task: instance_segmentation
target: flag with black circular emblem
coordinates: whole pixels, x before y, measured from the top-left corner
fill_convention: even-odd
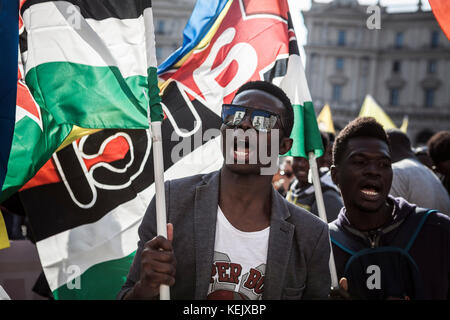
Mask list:
[[[2,137],[0,148],[0,202],[6,199],[32,178],[57,149],[67,145],[81,136],[106,128],[144,129],[149,127],[147,111],[160,104],[151,0],[76,0],[60,1],[38,0],[20,0],[19,7],[20,14],[15,15],[19,28],[19,50],[17,87],[17,105],[9,108],[5,115],[15,121],[1,127],[8,130],[8,140],[13,129],[12,141],[7,141],[8,148]]]

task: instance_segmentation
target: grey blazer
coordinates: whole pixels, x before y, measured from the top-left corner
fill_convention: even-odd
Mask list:
[[[275,300],[284,299],[327,299],[331,284],[329,266],[330,250],[328,225],[312,214],[288,202],[277,192],[272,189],[272,211],[263,298]],[[212,269],[218,204],[220,171],[204,175],[198,175],[166,182],[165,186],[167,218],[174,226],[173,246],[177,264],[175,283],[171,288],[171,299],[206,299]],[[121,300],[140,278],[141,254],[144,244],[156,235],[155,199],[152,199],[138,231],[140,239],[135,257],[125,283],[117,297]]]

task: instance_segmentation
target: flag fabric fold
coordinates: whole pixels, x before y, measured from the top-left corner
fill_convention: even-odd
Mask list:
[[[290,99],[294,110],[294,124],[291,135],[293,142],[292,148],[284,155],[288,156],[301,157],[308,158],[308,153],[313,152],[317,158],[322,156],[324,151],[319,129],[304,70],[298,50],[294,50],[289,57],[287,72],[280,84],[280,86],[286,93]],[[293,27],[289,28],[295,37]]]
[[[397,128],[391,119],[384,111],[374,99],[371,95],[367,95],[364,101],[359,114],[360,117],[372,117],[376,119],[385,129],[385,130],[389,129],[393,129]]]
[[[367,95],[364,101],[359,114],[360,117],[372,117],[383,126],[385,130],[392,129],[397,129],[397,127],[392,120],[375,100],[371,95]],[[409,118],[405,117],[401,126],[400,130],[406,133],[408,124],[408,119]]]
[[[221,14],[225,14],[226,10],[224,10],[225,6],[231,4],[231,1],[225,0],[212,0],[208,1],[197,1],[188,23],[184,29],[183,34],[183,45],[174,52],[157,68],[160,73],[167,71],[174,66],[180,66],[180,60],[187,57],[191,52],[208,33],[212,30],[214,24]]]
[[[329,104],[326,104],[323,108],[319,114],[317,118],[319,129],[325,132],[336,134],[332,117],[331,109]]]

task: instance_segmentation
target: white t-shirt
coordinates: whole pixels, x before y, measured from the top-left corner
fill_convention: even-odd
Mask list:
[[[263,292],[270,226],[263,230],[254,232],[244,232],[237,229],[228,221],[219,207],[218,209],[215,240],[214,256],[210,283],[208,291],[208,299],[213,300],[238,300],[242,299],[261,300]]]

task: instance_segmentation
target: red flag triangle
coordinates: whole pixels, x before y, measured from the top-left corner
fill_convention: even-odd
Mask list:
[[[429,0],[429,3],[436,18],[447,37],[450,41],[450,1],[446,0]]]

